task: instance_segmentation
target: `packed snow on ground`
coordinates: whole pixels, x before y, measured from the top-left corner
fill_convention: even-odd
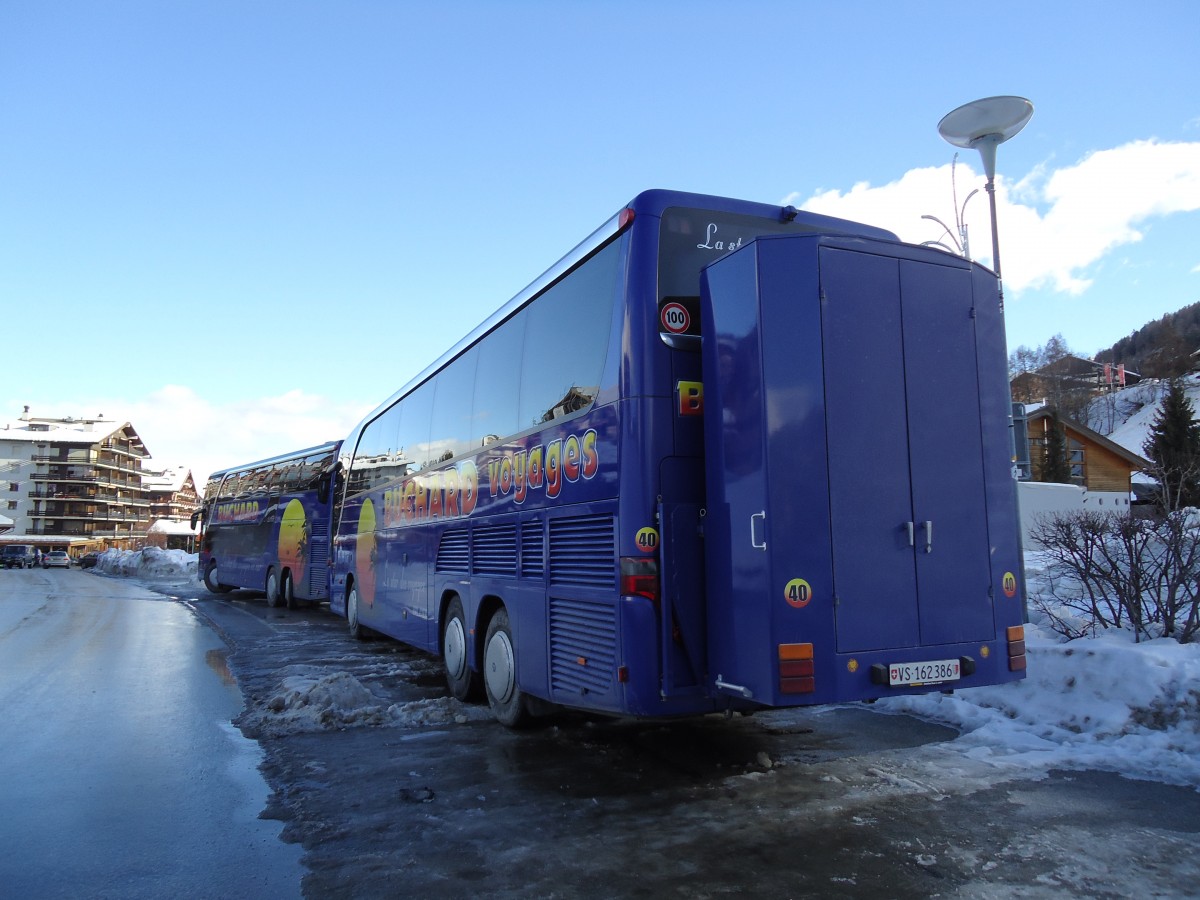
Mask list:
[[[161,580],[171,580],[196,579],[198,556],[181,550],[169,550],[153,547],[149,547],[139,550],[107,550],[100,554],[94,570],[98,573]]]
[[[1200,787],[1200,644],[1180,644],[1168,638],[1135,643],[1131,634],[1117,630],[1091,638],[1065,641],[1035,611],[1026,629],[1028,673],[1024,681],[1000,686],[960,689],[954,693],[883,699],[869,708],[884,713],[905,713],[951,725],[963,733],[951,746],[972,757],[999,765],[1038,769],[1087,769],[1111,771],[1136,778]],[[277,689],[260,710],[247,710],[241,723],[261,733],[274,735],[369,725],[442,726],[489,718],[487,708],[444,697],[391,705],[382,702],[352,674],[320,667],[293,666],[282,671]],[[147,581],[178,581],[196,578],[196,555],[148,548],[140,551],[106,551],[96,569],[103,573],[134,576]],[[1026,557],[1027,590],[1050,601],[1043,558],[1036,552]]]
[[[971,757],[999,764],[1041,769],[1085,769],[1111,771],[1132,777],[1200,788],[1200,643],[1180,644],[1170,637],[1135,643],[1132,633],[1117,630],[1069,641],[1056,634],[1031,604],[1031,621],[1025,628],[1028,663],[1026,679],[1013,684],[957,690],[954,694],[931,694],[882,700],[873,707],[883,711],[909,713],[957,727],[963,734],[953,743]],[[1051,604],[1044,560],[1040,553],[1026,553],[1026,571],[1029,594]]]
[[[370,725],[392,725],[412,727],[459,724],[469,721],[491,719],[490,713],[485,707],[464,704],[450,697],[434,698],[395,704],[382,703],[352,674],[342,671],[330,671],[325,667],[297,665],[281,669],[277,691],[260,708],[249,708],[238,718],[238,725],[255,736],[276,736]]]

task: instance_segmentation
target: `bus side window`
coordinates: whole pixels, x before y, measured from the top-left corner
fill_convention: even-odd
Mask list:
[[[478,356],[478,348],[471,348],[441,371],[436,378],[429,454],[431,462],[435,464],[457,457],[472,449],[470,437],[472,432],[471,414]]]
[[[403,399],[404,413],[400,420],[396,441],[396,448],[399,453],[398,461],[407,475],[411,475],[428,467],[431,463],[430,428],[434,397],[434,381],[428,381]]]
[[[503,324],[479,345],[479,355],[474,388],[471,446],[478,449],[508,438],[526,427],[519,418],[520,381],[527,313],[521,312]]]
[[[607,357],[614,305],[620,284],[621,242],[615,240],[541,296],[530,306],[521,377],[520,423],[522,428],[534,426],[584,408],[595,399]]]

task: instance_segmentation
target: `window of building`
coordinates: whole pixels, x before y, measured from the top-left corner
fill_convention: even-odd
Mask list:
[[[1086,484],[1086,468],[1085,449],[1081,443],[1074,439],[1069,439],[1068,446],[1068,460],[1070,467],[1072,483],[1082,486]]]

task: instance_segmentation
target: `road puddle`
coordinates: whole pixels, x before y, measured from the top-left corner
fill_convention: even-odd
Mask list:
[[[228,650],[224,648],[215,648],[207,651],[205,655],[205,661],[210,668],[219,675],[223,684],[230,686],[236,686],[237,682],[228,664]]]

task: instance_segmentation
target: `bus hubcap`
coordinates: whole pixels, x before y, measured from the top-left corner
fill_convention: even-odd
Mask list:
[[[500,632],[494,635],[487,648],[485,662],[485,678],[490,693],[499,703],[506,703],[511,697],[514,689],[515,679],[513,648],[507,634]]]
[[[466,655],[465,648],[465,636],[461,620],[454,618],[447,625],[444,643],[444,657],[447,670],[455,677],[461,677],[465,668]]]

